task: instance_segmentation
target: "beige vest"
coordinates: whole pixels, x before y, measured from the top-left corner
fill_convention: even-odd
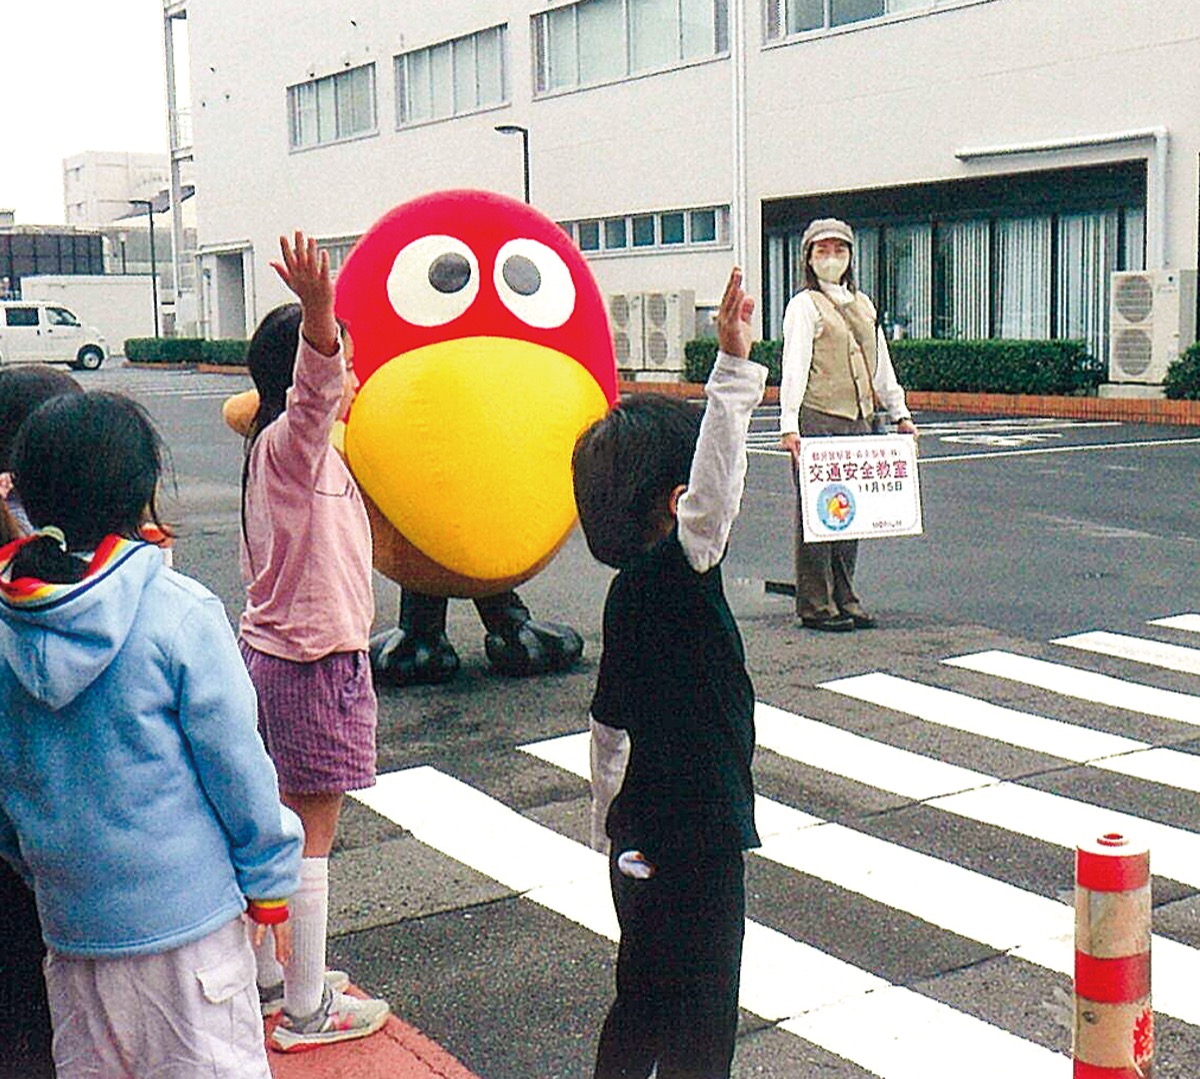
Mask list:
[[[819,290],[808,290],[821,317],[822,329],[813,344],[813,355],[803,405],[821,412],[849,419],[868,418],[874,413],[876,400],[873,383],[877,362],[875,311],[866,297],[856,293],[850,303],[839,306]]]

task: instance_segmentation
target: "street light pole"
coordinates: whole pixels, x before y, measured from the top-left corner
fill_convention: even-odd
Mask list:
[[[146,206],[149,224],[149,234],[152,286],[152,295],[154,322],[154,331],[156,339],[160,334],[157,267],[154,228],[154,201],[150,199],[130,199],[130,203]]]
[[[529,133],[527,128],[519,125],[511,124],[505,124],[495,126],[495,131],[502,134],[520,134],[522,138],[523,160],[524,200],[528,205],[530,201],[530,166]]]

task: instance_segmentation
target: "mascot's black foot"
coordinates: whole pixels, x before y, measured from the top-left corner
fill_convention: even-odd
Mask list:
[[[385,684],[400,686],[443,683],[453,678],[459,669],[459,659],[445,632],[447,600],[402,589],[398,629],[379,634],[371,640],[370,653],[372,668],[377,680]]]
[[[579,660],[583,650],[583,639],[574,629],[566,625],[533,620],[528,610],[514,591],[499,596],[478,600],[476,604],[486,629],[485,651],[492,668],[498,673],[515,677],[536,675],[569,669]]]
[[[377,635],[371,640],[370,649],[371,666],[377,682],[394,686],[444,683],[454,678],[459,668],[459,658],[443,631],[430,639],[424,638],[402,628],[398,628]]]

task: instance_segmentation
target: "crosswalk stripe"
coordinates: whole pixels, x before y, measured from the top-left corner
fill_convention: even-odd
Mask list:
[[[1111,830],[1146,840],[1153,851],[1155,873],[1200,888],[1200,834],[1040,790],[1003,781],[996,777],[946,764],[760,703],[755,711],[758,745],[794,761],[912,799],[914,788],[926,792],[916,801],[969,819],[1073,850],[1079,842]],[[913,769],[923,776],[919,785],[908,782],[906,773]],[[936,776],[944,769],[941,791],[936,791]],[[974,779],[964,783],[964,772]]]
[[[1200,725],[1200,697],[1132,682],[1099,673],[997,650],[992,650],[942,660],[946,664],[1020,682],[1066,696],[1193,725]]]
[[[1074,913],[1072,907],[951,863],[759,797],[755,808],[763,844],[754,854],[846,889],[958,935],[1070,977],[1073,972]],[[1190,1024],[1200,1026],[1200,994],[1195,993],[1195,972],[1200,964],[1200,951],[1166,937],[1153,937],[1156,1009]],[[590,767],[587,731],[517,747],[523,751],[587,780]],[[763,809],[771,813],[771,825],[763,827]]]
[[[1063,1056],[842,961],[758,923],[747,920],[741,998],[742,1006],[794,1033],[888,1079],[959,1079],[962,1060],[982,1055],[1003,1072],[1019,1068],[1034,1078],[1061,1075]],[[607,885],[607,858],[524,817],[464,783],[426,766],[380,776],[375,788],[354,793],[354,797],[440,851],[613,941],[618,936]]]
[[[1200,650],[1132,636],[1102,631],[1090,631],[1055,639],[1051,643],[1191,674],[1200,674]]]
[[[1200,632],[1200,614],[1187,613],[1150,621],[1149,624],[1193,632]]]
[[[822,688],[897,711],[949,729],[958,730],[1120,774],[1200,793],[1200,756],[1164,748],[1156,748],[1147,743],[1004,707],[963,694],[877,672],[821,683]]]

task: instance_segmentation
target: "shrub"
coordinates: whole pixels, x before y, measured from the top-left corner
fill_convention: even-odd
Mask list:
[[[701,338],[686,342],[683,376],[686,382],[705,383],[715,362],[718,350],[717,341],[712,338]],[[766,340],[754,342],[751,351],[751,359],[766,366],[768,370],[767,385],[778,385],[781,377],[782,363],[782,341]]]
[[[204,340],[197,338],[163,338],[138,338],[125,340],[124,353],[129,361],[145,363],[199,363]]]
[[[201,350],[201,362],[221,366],[241,366],[245,364],[246,352],[249,344],[247,340],[232,339],[204,340]]]
[[[1164,380],[1165,396],[1170,399],[1181,400],[1200,400],[1200,341],[1189,347],[1178,359],[1169,365]]]
[[[899,382],[907,389],[1018,394],[1076,395],[1089,393],[1105,379],[1105,366],[1087,353],[1083,342],[1052,340],[941,340],[905,339],[888,343]],[[717,341],[706,338],[689,341],[685,346],[684,378],[690,382],[705,382],[717,355]],[[750,357],[768,367],[768,385],[778,385],[781,378],[783,342],[776,340],[756,341]],[[1200,396],[1200,359],[1194,379]]]
[[[943,340],[905,339],[888,343],[898,380],[906,389],[954,392],[980,392],[1010,394],[1077,395],[1088,393],[1105,380],[1105,366],[1088,354],[1084,342],[1065,340]]]

